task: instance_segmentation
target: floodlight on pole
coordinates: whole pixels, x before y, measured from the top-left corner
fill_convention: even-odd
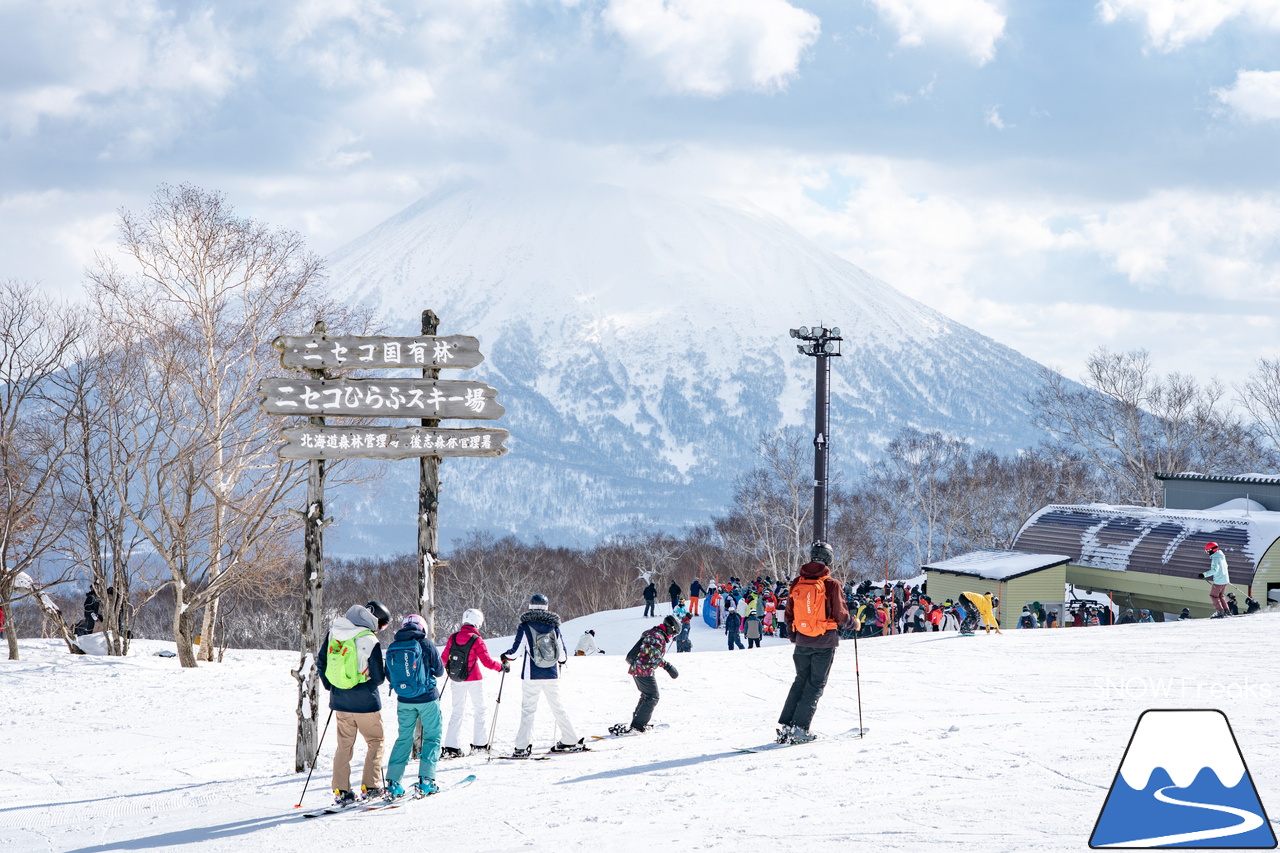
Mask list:
[[[828,483],[830,387],[830,358],[841,356],[841,340],[839,327],[828,328],[820,324],[812,328],[803,326],[789,330],[791,337],[807,341],[807,345],[798,345],[797,349],[802,354],[816,358],[815,430],[814,449],[813,541],[825,541],[828,509],[827,489]]]

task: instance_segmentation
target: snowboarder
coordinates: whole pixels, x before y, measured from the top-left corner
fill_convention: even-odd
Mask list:
[[[961,592],[961,599],[965,603],[968,616],[961,628],[962,633],[974,634],[978,623],[979,614],[985,627],[985,633],[989,634],[993,628],[997,634],[1002,633],[994,613],[994,608],[998,606],[999,599],[993,597],[991,593],[980,594],[972,592]]]
[[[482,666],[494,671],[502,670],[503,665],[493,660],[480,633],[484,618],[482,611],[472,608],[463,612],[460,629],[447,639],[443,652],[447,674],[453,683],[450,720],[441,752],[441,758],[461,758],[461,735],[466,703],[470,701],[473,725],[469,748],[473,751],[488,750],[484,688]]]
[[[436,680],[444,675],[445,671],[440,655],[434,644],[426,635],[426,623],[419,614],[411,614],[405,617],[386,653],[386,664],[391,685],[398,698],[397,709],[398,734],[392,749],[386,776],[386,796],[390,799],[402,797],[406,792],[400,782],[410,758],[417,727],[421,724],[422,736],[416,792],[419,797],[435,793],[439,790],[435,780],[435,771],[440,752],[442,721]],[[455,716],[461,717],[455,701]]]
[[[384,659],[376,633],[386,627],[390,619],[389,611],[380,602],[372,601],[365,606],[352,606],[345,615],[334,619],[318,655],[317,662],[321,682],[330,693],[330,706],[337,720],[337,744],[332,773],[332,787],[337,805],[349,805],[357,800],[350,788],[350,765],[357,733],[365,740],[366,750],[362,779],[362,791],[365,798],[382,795],[382,765],[384,737],[378,688],[386,679]]]
[[[1209,618],[1221,618],[1230,615],[1228,602],[1223,594],[1226,586],[1230,583],[1226,558],[1216,542],[1208,542],[1205,547],[1206,552],[1210,555],[1211,565],[1210,570],[1200,575],[1211,583],[1210,598],[1216,612]]]
[[[575,656],[585,656],[595,654],[604,654],[605,652],[598,647],[595,640],[595,634],[594,630],[586,630],[582,635],[577,644],[575,651]]]
[[[791,629],[795,675],[779,718],[778,743],[801,743],[813,740],[815,736],[809,730],[839,643],[839,631],[851,618],[839,583],[830,576],[830,566],[834,561],[833,551],[828,543],[817,541],[810,547],[810,560],[800,568],[799,576],[791,583],[786,606],[786,619]],[[860,628],[855,619],[852,628],[856,631]]]
[[[673,613],[681,599],[682,589],[673,577],[671,585],[669,587],[668,591],[670,598]]]
[[[658,667],[662,667],[673,680],[679,676],[676,667],[665,660],[666,649],[671,640],[680,632],[680,622],[673,616],[667,616],[662,623],[644,632],[627,656],[630,666],[628,670],[641,694],[628,727],[621,724],[610,727],[610,733],[616,735],[632,732],[643,732],[647,729],[653,710],[659,702],[659,692],[654,674]]]
[[[548,610],[548,599],[541,593],[531,597],[528,611],[522,614],[513,647],[501,656],[505,664],[522,655],[522,714],[515,741],[513,757],[524,758],[532,754],[532,734],[539,698],[545,694],[561,736],[551,751],[556,752],[585,750],[582,739],[578,737],[559,696],[558,681],[560,668],[567,660],[567,650],[560,629],[560,616]]]
[[[645,608],[642,615],[645,617],[655,616],[657,591],[655,584],[651,580],[643,591],[643,597],[645,601]]]

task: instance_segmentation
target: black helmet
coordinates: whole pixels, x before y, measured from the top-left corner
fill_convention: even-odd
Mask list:
[[[834,563],[834,554],[832,548],[828,543],[821,541],[816,541],[811,545],[810,552],[810,561],[823,563],[829,567]]]
[[[549,600],[544,594],[534,594],[530,600],[530,609],[548,609],[549,605]]]
[[[367,603],[366,607],[375,618],[378,624],[378,630],[381,630],[389,624],[391,615],[386,606],[375,600]]]
[[[680,633],[682,629],[680,622],[674,615],[669,615],[664,618],[662,625],[669,635],[674,635]]]

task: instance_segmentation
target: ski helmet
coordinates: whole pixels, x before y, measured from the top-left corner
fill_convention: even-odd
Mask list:
[[[832,548],[828,543],[821,541],[816,541],[811,545],[810,552],[810,561],[823,563],[829,567],[834,563],[834,556]]]
[[[662,625],[666,632],[670,635],[678,634],[681,630],[681,626],[679,620],[673,615],[669,615],[664,618]]]
[[[531,597],[529,607],[533,610],[547,610],[549,606],[549,602],[546,596],[542,594],[535,594]]]
[[[411,626],[421,631],[425,636],[426,632],[426,623],[420,615],[416,614],[409,614],[404,619],[402,623],[402,627],[409,627]]]
[[[375,600],[367,603],[366,607],[376,619],[378,624],[378,631],[384,628],[390,623],[390,612],[386,606]]]
[[[1208,542],[1205,546],[1205,551],[1211,554],[1216,551],[1220,549],[1216,542]]]
[[[478,629],[482,626],[484,618],[483,612],[475,608],[470,608],[463,613],[461,621],[462,625],[470,625]]]

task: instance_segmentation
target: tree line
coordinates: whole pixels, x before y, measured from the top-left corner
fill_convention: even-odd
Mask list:
[[[283,419],[261,413],[256,383],[281,370],[271,339],[307,330],[321,316],[335,333],[374,334],[369,316],[325,300],[322,265],[295,233],[237,216],[223,195],[185,185],[160,187],[146,212],[121,211],[119,253],[97,257],[86,276],[87,304],[74,306],[50,299],[36,284],[0,283],[0,604],[9,616],[8,653],[16,660],[18,631],[62,637],[71,648],[78,606],[70,585],[88,585],[100,599],[110,653],[126,654],[131,636],[172,638],[184,667],[228,647],[296,648],[300,607],[297,517],[305,468],[276,457]],[[1280,457],[1280,360],[1262,359],[1239,387],[1156,372],[1146,351],[1091,353],[1079,383],[1048,369],[1026,405],[1043,443],[1009,455],[978,448],[962,437],[902,428],[876,460],[846,468],[829,489],[829,529],[841,579],[889,579],[915,575],[920,565],[978,548],[1010,548],[1024,520],[1045,504],[1100,501],[1145,506],[1160,504],[1158,472],[1238,473],[1276,470]],[[474,531],[455,543],[437,571],[436,600],[444,629],[469,606],[486,611],[486,633],[510,633],[532,592],[548,594],[565,617],[634,605],[649,578],[664,589],[673,580],[687,591],[692,580],[791,576],[807,554],[812,508],[812,446],[802,429],[762,435],[756,465],[738,477],[724,513],[678,532],[638,528],[577,549]],[[327,561],[326,620],[348,605],[378,598],[400,613],[416,607],[416,556]],[[376,477],[378,468],[329,464],[328,482]]]

